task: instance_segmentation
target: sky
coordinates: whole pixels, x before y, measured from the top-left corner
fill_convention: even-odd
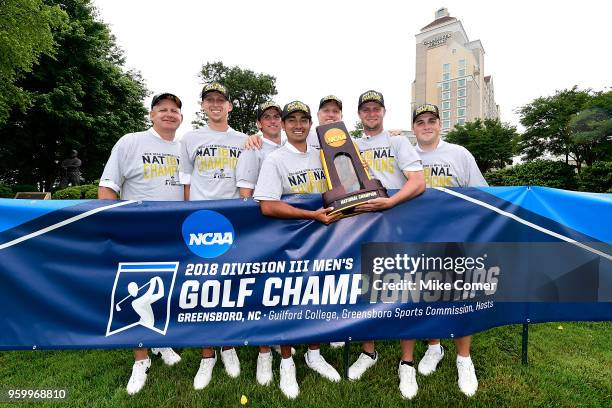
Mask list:
[[[108,24],[126,58],[126,68],[140,71],[151,93],[172,92],[182,99],[185,119],[177,134],[181,135],[192,129],[191,122],[199,108],[199,95],[202,85],[197,75],[206,62],[221,61],[225,64],[275,76],[278,93],[274,99],[281,105],[296,99],[304,101],[315,111],[322,96],[334,93],[343,100],[345,124],[351,130],[357,120],[358,95],[369,88],[383,92],[386,106],[385,129],[410,129],[411,84],[414,79],[416,36],[420,29],[434,20],[434,12],[441,7],[446,7],[451,15],[461,21],[470,41],[480,39],[485,51],[484,74],[492,76],[502,120],[521,129],[516,109],[538,97],[553,95],[555,91],[575,86],[609,91],[612,84],[612,56],[608,32],[612,10],[612,2],[591,0],[576,1],[450,1],[436,3],[382,0],[372,1],[277,1],[119,0],[93,0],[101,20]]]

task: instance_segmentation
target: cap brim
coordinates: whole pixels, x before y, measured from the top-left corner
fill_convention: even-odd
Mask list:
[[[380,106],[384,108],[385,106],[383,102],[376,100],[365,100],[367,101],[363,101],[358,105],[358,109],[363,105],[367,103],[372,102],[379,104]]]
[[[319,105],[319,110],[326,104],[332,102],[334,102],[342,111],[343,105],[342,107],[342,102],[336,99],[326,99],[328,100],[321,101]]]
[[[171,93],[166,92],[158,95],[155,95],[151,103],[151,109],[159,103],[160,101],[168,99],[174,101],[181,110],[182,106],[182,102],[181,99],[177,96]]]
[[[228,102],[229,100],[229,99],[227,95],[218,90],[212,89],[213,90],[208,90],[202,93],[201,95],[201,99],[204,99],[207,94],[214,92],[218,93],[224,97]]]
[[[261,120],[260,119],[267,110],[273,109],[278,111],[281,117],[283,113],[281,108],[275,106],[271,106],[258,113],[257,118],[257,120]]]
[[[427,110],[419,113],[415,115],[413,115],[413,121],[421,115],[425,113],[430,113],[432,114],[439,119],[441,119],[440,118],[439,114],[434,111]]]
[[[282,117],[283,120],[292,114],[297,112],[301,112],[305,114],[309,119],[313,119],[312,118],[311,114],[303,110],[299,109],[295,110],[293,110],[289,112],[285,113],[287,114],[283,116]]]

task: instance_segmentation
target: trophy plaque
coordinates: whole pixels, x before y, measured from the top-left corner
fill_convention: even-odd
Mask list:
[[[324,206],[335,208],[330,214],[341,213],[345,216],[350,216],[358,213],[355,207],[371,199],[379,197],[388,197],[387,191],[379,180],[372,178],[362,160],[360,153],[349,134],[344,123],[342,121],[316,127],[321,150],[320,151],[321,159],[329,190],[323,194]]]

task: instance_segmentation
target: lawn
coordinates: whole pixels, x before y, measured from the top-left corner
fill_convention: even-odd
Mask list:
[[[573,407],[580,406],[599,407],[612,407],[612,322],[595,323],[551,323],[530,325],[529,366],[521,366],[521,326],[509,326],[488,330],[474,336],[472,354],[479,382],[479,390],[473,398],[467,398],[460,392],[456,383],[455,354],[451,341],[442,341],[448,351],[437,371],[429,377],[417,376],[420,391],[413,401],[402,400],[398,388],[397,367],[400,351],[397,341],[378,342],[381,359],[359,382],[343,381],[333,384],[321,378],[306,367],[303,359],[304,347],[299,347],[295,357],[300,394],[296,401],[288,401],[278,389],[278,366],[281,358],[275,353],[274,362],[275,383],[269,387],[260,386],[255,382],[256,347],[243,347],[239,349],[242,372],[238,379],[231,379],[225,374],[221,361],[217,361],[211,384],[204,390],[195,392],[191,383],[199,364],[199,355],[196,349],[177,350],[184,359],[175,367],[166,367],[160,359],[154,358],[145,388],[135,396],[129,396],[125,390],[132,364],[131,352],[126,350],[38,351],[0,352],[0,388],[66,388],[69,394],[65,404],[36,402],[35,406],[110,407],[124,406],[129,407],[239,407],[242,394],[249,398],[246,407],[343,407],[452,406]],[[323,356],[343,373],[343,350],[323,347]],[[359,344],[350,345],[351,363],[358,356]],[[419,341],[415,354],[417,362],[424,352],[425,344]]]

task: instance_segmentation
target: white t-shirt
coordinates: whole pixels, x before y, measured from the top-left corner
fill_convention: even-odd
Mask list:
[[[160,201],[183,201],[183,188],[179,181],[179,164],[180,144],[176,141],[166,141],[152,128],[146,131],[126,134],[117,141],[105,166],[99,185],[111,189],[120,194],[121,199],[129,200]]]
[[[316,149],[320,149],[320,145],[316,130],[316,126],[313,124],[310,129],[309,133],[306,140],[307,144],[310,148]]]
[[[319,153],[316,149],[308,147],[305,153],[299,151],[289,142],[267,156],[263,163],[254,193],[254,198],[259,201],[278,201],[283,194],[307,193],[322,193],[328,190],[327,181],[322,166]]]
[[[236,186],[240,188],[245,188],[254,189],[257,181],[260,170],[264,160],[268,155],[282,146],[282,144],[277,144],[263,137],[263,144],[261,149],[244,150],[239,158],[236,169]]]
[[[182,184],[190,184],[190,200],[230,199],[239,197],[239,191],[236,185],[236,168],[239,157],[243,150],[247,136],[230,128],[224,132],[215,131],[206,126],[205,127],[186,133],[181,140],[180,169],[180,180]]]
[[[419,171],[423,170],[421,159],[407,138],[402,136],[390,136],[388,132],[384,131],[377,135],[371,136],[364,135],[362,138],[355,139],[355,143],[359,149],[364,160],[367,164],[371,176],[379,180],[387,189],[401,189],[407,180],[402,171]]]
[[[416,150],[422,158],[426,183],[427,187],[465,187],[486,186],[488,185],[481,173],[472,154],[465,148],[459,145],[450,143],[440,140],[435,150],[431,151],[422,150],[417,144]]]

